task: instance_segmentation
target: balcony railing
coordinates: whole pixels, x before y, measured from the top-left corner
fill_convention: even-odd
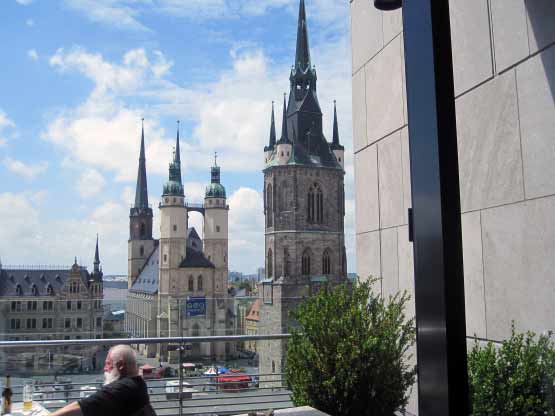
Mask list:
[[[164,377],[156,377],[159,366],[156,358],[146,358],[137,353],[139,365],[150,364],[151,368],[143,367],[143,376],[148,386],[151,403],[158,415],[229,415],[274,409],[288,408],[293,406],[284,375],[280,372],[261,372],[255,363],[239,358],[234,358],[227,365],[237,364],[235,367],[243,367],[240,372],[232,368],[226,374],[214,375],[204,374],[207,368],[221,368],[225,363],[213,361],[205,362],[204,369],[191,373],[182,365],[191,359],[187,356],[187,345],[202,343],[260,341],[279,342],[288,338],[290,334],[272,334],[266,335],[214,336],[187,337],[50,340],[0,341],[0,365],[5,366],[4,375],[9,373],[8,366],[10,358],[26,356],[36,365],[47,356],[47,363],[39,363],[48,367],[52,361],[58,360],[64,354],[76,357],[76,364],[90,361],[91,352],[97,359],[96,371],[88,371],[82,368],[73,368],[70,374],[62,374],[62,368],[52,363],[51,369],[40,373],[30,368],[20,373],[12,373],[14,397],[15,402],[22,401],[23,382],[32,378],[34,385],[34,400],[52,412],[70,403],[93,393],[103,384],[103,358],[110,346],[124,344],[133,346],[157,344],[173,350],[177,361],[164,366]],[[152,371],[145,374],[146,369]],[[166,376],[169,371],[172,375]]]

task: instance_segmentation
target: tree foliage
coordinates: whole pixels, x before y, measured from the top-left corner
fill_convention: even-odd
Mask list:
[[[516,334],[513,323],[511,337],[502,343],[500,347],[496,347],[493,343],[481,344],[476,340],[468,360],[469,381],[472,405],[472,416],[520,415],[525,416],[555,416],[555,403],[554,399],[555,387],[555,350],[549,335],[541,335],[536,339],[535,333]]]
[[[411,387],[414,383],[416,370],[408,362],[410,358],[408,351],[415,341],[414,320],[406,318],[404,311],[409,298],[406,292],[385,299],[371,291],[375,280],[359,282],[352,287],[346,285],[338,286],[332,290],[322,290],[302,303],[294,314],[298,327],[292,330],[292,337],[288,343],[285,371],[295,405],[309,405],[327,413],[339,416],[361,415],[390,416],[397,410],[406,406]]]

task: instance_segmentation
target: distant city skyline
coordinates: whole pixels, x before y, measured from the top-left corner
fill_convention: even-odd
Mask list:
[[[145,136],[150,202],[156,212],[171,155],[177,120],[181,120],[183,178],[188,202],[201,202],[205,186],[210,180],[210,168],[216,150],[230,206],[230,269],[253,274],[264,261],[261,148],[268,141],[271,101],[279,102],[289,86],[287,80],[295,45],[297,0],[243,0],[213,3],[190,1],[176,7],[173,1],[161,0],[156,9],[147,1],[99,0],[92,9],[85,0],[58,0],[50,2],[7,0],[0,7],[8,23],[0,28],[0,34],[13,41],[5,46],[2,62],[0,109],[0,225],[0,258],[3,264],[71,264],[76,255],[81,265],[92,267],[94,243],[98,232],[104,271],[108,274],[125,274],[129,207],[134,198],[134,183],[139,150],[141,118],[145,117]],[[346,148],[346,241],[349,270],[354,270],[354,212],[351,116],[351,66],[348,4],[340,0],[307,0],[312,53],[318,66],[320,97],[325,118],[324,132],[330,141],[332,136],[333,99],[337,100],[340,134]],[[202,235],[201,215],[191,214],[190,222]],[[159,223],[154,223],[155,239],[159,233]]]

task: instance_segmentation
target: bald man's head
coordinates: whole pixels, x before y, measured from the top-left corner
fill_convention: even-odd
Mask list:
[[[138,371],[135,351],[127,345],[116,345],[109,350],[106,360],[104,369],[105,375],[105,381],[107,385],[123,377],[132,377],[137,375]]]

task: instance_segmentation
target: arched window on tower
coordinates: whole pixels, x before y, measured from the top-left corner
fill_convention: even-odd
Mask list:
[[[203,289],[203,279],[202,275],[199,275],[197,279],[197,289],[198,291],[202,291]]]
[[[290,197],[290,193],[289,189],[288,184],[287,182],[283,182],[281,185],[280,194],[280,212],[286,211],[289,210],[290,202],[289,204]]]
[[[194,279],[192,275],[188,277],[188,291],[194,291]]]
[[[289,276],[289,252],[287,247],[284,248],[283,259],[283,275],[285,276]]]
[[[141,245],[140,248],[140,256],[143,257],[144,255],[144,246]]]
[[[323,193],[319,184],[315,183],[309,188],[307,200],[307,220],[309,223],[322,224],[324,219],[324,202]]]
[[[273,226],[273,200],[272,187],[270,183],[267,188],[266,197],[267,201],[266,208],[266,218],[267,226],[268,228]]]
[[[309,249],[306,249],[303,253],[302,258],[301,271],[302,275],[303,275],[307,276],[311,274],[311,254]]]
[[[271,249],[268,250],[267,261],[267,276],[268,278],[272,278],[273,276],[273,254]]]
[[[146,235],[146,227],[145,223],[141,223],[140,230],[140,235],[141,237],[145,237]]]
[[[324,275],[328,275],[331,274],[331,254],[329,249],[325,249],[323,256],[322,265],[322,271]]]

